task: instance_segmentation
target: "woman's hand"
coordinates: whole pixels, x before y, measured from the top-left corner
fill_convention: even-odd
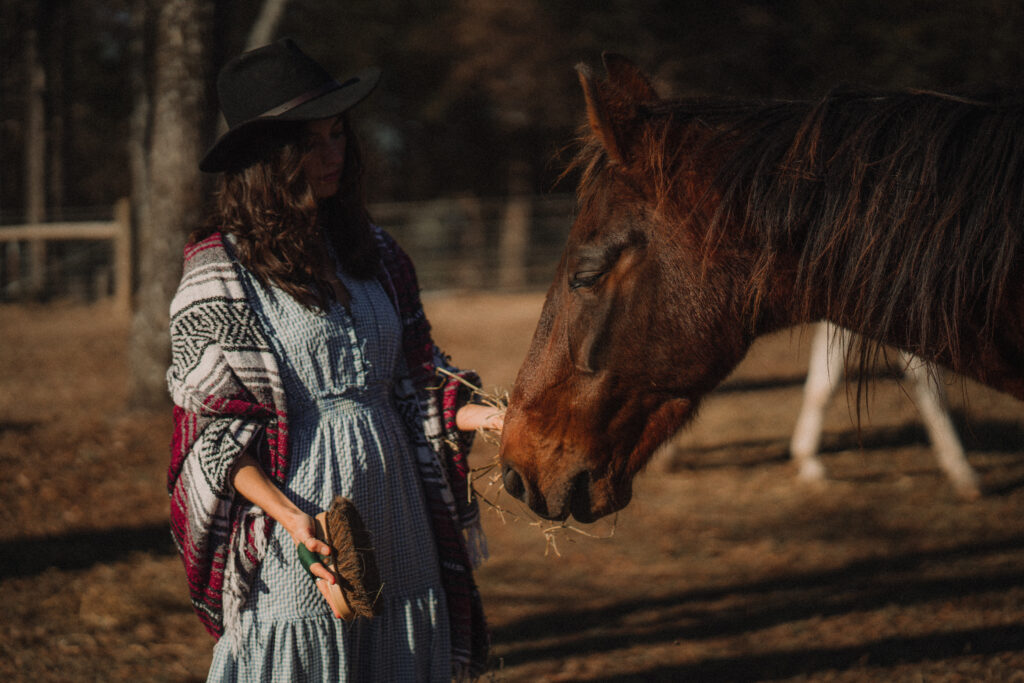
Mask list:
[[[332,550],[330,546],[323,541],[316,538],[315,533],[315,522],[313,518],[300,511],[296,511],[287,515],[284,520],[279,520],[288,532],[296,546],[301,544],[317,555],[328,555]],[[334,583],[334,577],[321,561],[310,566],[310,571],[317,577]]]
[[[264,473],[254,458],[244,452],[239,458],[231,475],[232,484],[237,492],[253,503],[259,506],[272,518],[284,527],[296,545],[302,544],[315,554],[328,555],[332,550],[328,544],[315,537],[315,520],[300,510]],[[330,585],[336,583],[335,577],[322,562],[316,562],[310,566],[310,571],[315,577],[317,587],[338,619],[342,615],[335,609],[329,598]]]
[[[456,426],[463,431],[474,431],[478,429],[484,429],[501,433],[503,426],[505,411],[496,407],[477,404],[466,404],[456,412]]]
[[[333,549],[327,544],[315,537],[315,522],[313,518],[298,511],[285,526],[296,545],[302,544],[311,551],[319,555],[328,555]],[[336,618],[342,618],[342,614],[336,609],[330,597],[330,585],[336,583],[336,579],[333,573],[321,562],[316,562],[309,567],[309,571],[315,576],[315,583],[323,597],[330,607]]]

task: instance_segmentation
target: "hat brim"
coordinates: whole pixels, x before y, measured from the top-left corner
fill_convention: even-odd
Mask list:
[[[279,137],[281,131],[290,129],[294,124],[328,118],[343,113],[365,99],[377,86],[381,73],[378,67],[370,67],[339,83],[339,87],[281,113],[271,116],[261,116],[240,123],[222,135],[208,150],[198,166],[201,172],[220,172],[241,167],[260,157],[259,150],[274,140],[275,135]],[[264,137],[263,144],[257,141]]]

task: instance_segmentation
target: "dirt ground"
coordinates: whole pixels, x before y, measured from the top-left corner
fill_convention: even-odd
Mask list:
[[[697,420],[658,455],[638,481],[633,503],[613,520],[544,535],[547,525],[490,511],[485,516],[492,558],[477,576],[492,627],[493,667],[487,678],[496,681],[761,681],[1024,681],[1024,404],[969,383],[951,389],[954,416],[987,494],[976,502],[960,502],[938,469],[910,399],[892,379],[875,381],[859,436],[843,395],[829,409],[823,451],[832,480],[820,488],[797,484],[785,450],[800,400],[808,334],[788,332],[760,341],[733,377],[708,400]],[[170,426],[169,410],[143,411],[130,406],[126,375],[128,325],[103,305],[50,304],[44,307],[0,307],[0,681],[191,681],[204,679],[213,644],[188,606],[183,571],[169,539],[164,481]],[[542,298],[534,295],[431,295],[426,300],[438,340],[460,365],[480,370],[488,389],[510,387],[537,318]],[[491,488],[487,497],[517,515],[522,509]],[[474,457],[479,466],[491,460],[495,448],[482,443]]]

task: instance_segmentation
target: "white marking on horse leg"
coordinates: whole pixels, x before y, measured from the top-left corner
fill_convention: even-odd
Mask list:
[[[904,368],[904,375],[913,386],[915,391],[916,403],[936,454],[937,461],[950,480],[960,497],[969,500],[977,499],[981,494],[978,475],[967,460],[963,448],[948,411],[945,391],[940,368],[908,353],[901,352]]]
[[[803,400],[790,445],[790,452],[798,467],[798,478],[805,481],[822,481],[826,475],[825,467],[817,456],[823,426],[824,412],[837,386],[842,380],[844,372],[844,356],[849,343],[850,333],[829,323],[818,323],[811,343],[808,373],[804,388]]]

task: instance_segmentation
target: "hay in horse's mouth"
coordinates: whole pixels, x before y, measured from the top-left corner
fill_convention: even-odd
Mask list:
[[[521,491],[515,492],[516,484],[510,487],[504,477],[505,471],[500,464],[500,456],[496,454],[492,462],[471,469],[468,494],[476,497],[499,515],[503,522],[510,518],[521,521],[526,521],[523,516],[506,508],[495,499],[491,490],[495,485],[499,486],[498,493],[507,492],[519,501],[526,491],[524,483],[520,480]],[[530,522],[531,526],[537,526],[544,536],[546,543],[545,556],[549,550],[560,556],[556,540],[557,533],[571,531],[590,538],[611,538],[614,534],[614,522],[606,535],[596,535],[565,523],[570,514],[566,514],[561,520],[543,518]],[[573,489],[584,491],[582,497],[574,496],[569,513],[579,522],[589,524],[606,515],[594,516],[590,509],[590,474],[582,471],[574,479]],[[456,380],[470,388],[481,402],[502,411],[508,407],[508,393],[499,391],[489,392],[442,368],[436,368],[440,376]],[[493,433],[480,429],[477,435],[493,443],[500,444]],[[481,491],[477,485],[482,479],[487,481],[486,487]],[[548,526],[544,525],[550,520],[558,523]],[[583,502],[576,502],[580,498]]]

